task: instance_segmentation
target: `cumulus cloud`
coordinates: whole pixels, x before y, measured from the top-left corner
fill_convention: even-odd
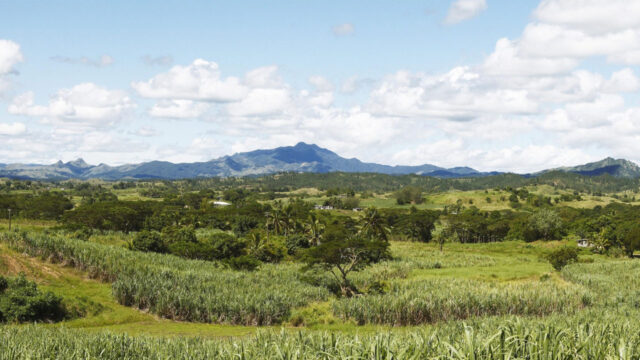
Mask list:
[[[14,71],[14,66],[24,60],[23,56],[20,49],[19,45],[13,41],[0,39],[0,75],[4,75]]]
[[[534,12],[534,17],[538,20],[545,23],[565,26],[580,30],[589,33],[599,34],[622,31],[632,28],[640,26],[640,3],[635,1],[621,0],[543,0]]]
[[[238,78],[232,77],[222,78],[218,64],[201,59],[195,59],[192,64],[185,66],[174,66],[167,72],[159,74],[147,81],[134,82],[130,85],[141,96],[147,98],[166,99],[197,100],[215,102],[227,102],[240,100],[245,97],[248,91]]]
[[[62,131],[76,132],[88,128],[98,128],[112,125],[122,119],[125,115],[137,106],[124,91],[107,89],[92,83],[81,83],[69,89],[61,89],[51,97],[47,105],[35,105],[34,95],[31,91],[15,97],[8,108],[10,114],[40,117],[44,123],[56,125]]]
[[[334,26],[332,29],[334,35],[339,36],[346,36],[351,35],[355,33],[355,27],[353,24],[349,23],[345,23]]]
[[[491,75],[504,76],[528,76],[551,75],[568,72],[576,67],[578,63],[576,59],[569,57],[529,57],[522,53],[517,43],[506,38],[497,41],[494,51],[485,60],[482,66],[484,72]]]
[[[0,135],[7,135],[9,136],[20,135],[26,132],[26,125],[22,123],[18,122],[13,122],[15,123],[0,123]]]
[[[73,64],[77,64],[96,67],[104,67],[112,65],[115,61],[114,58],[108,55],[103,55],[97,58],[81,57],[76,58],[64,56],[54,56],[50,58],[53,61],[62,63]]]
[[[24,60],[24,58],[19,45],[13,41],[0,39],[0,94],[10,86],[9,75],[16,73],[15,66]]]
[[[456,24],[461,22],[472,18],[478,15],[487,9],[487,5],[486,0],[456,0],[451,4],[444,22],[449,25]]]

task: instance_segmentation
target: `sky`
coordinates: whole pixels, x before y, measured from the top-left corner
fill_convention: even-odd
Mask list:
[[[608,156],[640,161],[640,77],[640,0],[530,0],[314,1],[126,1],[0,0],[0,163],[50,163],[81,158],[90,163],[116,165],[154,160],[181,162],[205,161],[238,152],[292,145],[302,141],[330,149],[342,156],[391,165],[470,166],[479,170],[526,172],[599,160]]]

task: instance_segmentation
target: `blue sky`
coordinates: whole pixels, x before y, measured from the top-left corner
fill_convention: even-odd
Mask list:
[[[475,0],[435,1],[420,1],[0,1],[0,163],[68,161],[80,156],[92,163],[120,164],[158,159],[173,161],[201,161],[240,151],[294,144],[299,141],[313,142],[349,157],[389,164],[467,165],[484,170],[533,171],[551,166],[575,164],[608,156],[638,159],[640,124],[636,119],[638,82],[636,74],[640,56],[640,12],[635,4],[620,0],[584,0],[579,10],[571,0],[515,1]]]

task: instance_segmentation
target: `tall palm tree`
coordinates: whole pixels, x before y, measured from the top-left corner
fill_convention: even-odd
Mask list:
[[[309,221],[306,225],[306,229],[308,234],[310,238],[310,243],[312,246],[316,246],[320,244],[323,236],[324,230],[325,229],[324,224],[322,224],[314,213],[310,213],[308,221]]]
[[[248,236],[248,244],[247,249],[250,255],[257,256],[261,252],[264,247],[265,243],[261,236],[260,237],[260,233],[254,232]]]
[[[366,209],[361,220],[361,227],[360,232],[366,236],[371,238],[375,238],[380,240],[387,241],[388,237],[389,229],[385,225],[385,221],[375,207],[371,207]]]

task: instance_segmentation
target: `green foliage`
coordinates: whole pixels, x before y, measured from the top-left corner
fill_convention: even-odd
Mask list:
[[[12,217],[17,218],[53,220],[58,220],[65,212],[73,207],[72,203],[64,194],[57,192],[44,191],[38,194],[9,194],[11,195],[0,194],[0,218],[8,218],[8,213],[6,209],[12,209]]]
[[[445,280],[431,280],[396,283],[388,293],[383,295],[372,295],[341,299],[333,304],[335,315],[346,320],[351,319],[360,324],[372,323],[399,326],[416,325],[441,321],[464,319],[475,316],[513,315],[536,316],[548,315],[554,313],[571,313],[589,304],[584,304],[585,292],[578,287],[561,287],[548,283],[532,285],[528,284],[498,285],[477,281],[447,279]]]
[[[624,250],[625,254],[630,257],[633,257],[635,251],[640,250],[640,224],[636,221],[629,221],[622,224],[620,224],[616,230],[616,238],[621,245]]]
[[[568,246],[564,246],[553,250],[549,252],[546,256],[547,259],[554,269],[559,271],[567,265],[578,261],[578,249],[574,247]]]
[[[351,296],[358,292],[347,276],[353,271],[358,271],[371,264],[390,257],[388,242],[379,240],[370,240],[357,235],[342,239],[333,239],[324,242],[319,245],[305,250],[301,259],[310,267],[317,265],[329,271],[340,285],[343,296]]]
[[[210,248],[211,255],[211,259],[216,259],[220,260],[238,257],[244,255],[246,246],[246,242],[245,241],[227,233],[216,233],[207,236],[199,241],[209,248]]]
[[[435,227],[435,222],[438,217],[438,213],[427,211],[415,211],[405,215],[398,222],[398,224],[395,228],[400,232],[408,236],[412,241],[427,242],[432,240],[432,232]]]
[[[254,325],[267,325],[281,322],[288,317],[292,308],[303,306],[313,301],[325,300],[328,295],[326,290],[308,285],[299,280],[299,265],[262,265],[257,272],[241,272],[228,269],[221,263],[183,259],[162,254],[138,252],[116,247],[41,234],[30,234],[0,233],[0,240],[17,250],[36,256],[69,263],[81,270],[87,271],[89,276],[111,281],[114,298],[121,304],[147,310],[162,317],[176,320]]]
[[[103,230],[110,230],[127,232],[132,231],[138,231],[142,229],[146,218],[152,214],[159,205],[153,202],[131,201],[115,201],[111,202],[100,202],[82,205],[72,211],[66,212],[62,218],[62,223],[71,228],[85,227]]]
[[[232,269],[237,270],[254,271],[260,266],[261,262],[254,257],[245,255],[234,257],[229,259],[228,262],[229,265]]]
[[[65,316],[66,312],[62,304],[62,299],[50,292],[43,292],[38,289],[35,283],[30,281],[25,278],[24,274],[20,274],[17,278],[5,278],[0,276],[0,322],[19,323],[25,322],[56,321],[62,320]]]
[[[156,231],[150,231],[144,230],[137,233],[132,241],[130,248],[133,250],[148,252],[149,251],[161,253],[168,251],[160,233]]]
[[[532,214],[529,221],[530,223],[530,227],[537,232],[543,239],[548,240],[558,236],[562,228],[562,220],[556,212],[552,210],[548,209],[541,209]]]
[[[422,189],[414,186],[406,186],[399,190],[395,194],[396,200],[398,205],[411,204],[421,204],[424,200],[422,194]]]
[[[640,355],[640,326],[632,320],[619,317],[608,323],[591,323],[588,318],[569,321],[562,319],[543,322],[538,320],[500,319],[483,324],[460,324],[440,326],[437,330],[421,329],[373,334],[351,334],[338,332],[300,331],[262,331],[255,335],[236,339],[170,338],[122,335],[109,332],[79,332],[75,330],[32,326],[0,328],[0,359],[123,359],[234,359],[258,360],[283,359],[313,360],[318,359],[535,359],[543,360],[560,359],[637,359]],[[322,319],[321,309],[316,309],[319,313],[317,319]]]

